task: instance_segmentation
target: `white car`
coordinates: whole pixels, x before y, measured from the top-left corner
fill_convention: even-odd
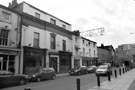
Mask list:
[[[112,69],[107,65],[102,65],[98,67],[95,73],[97,76],[97,74],[102,75],[107,75],[107,74],[109,71],[111,75],[112,73]]]

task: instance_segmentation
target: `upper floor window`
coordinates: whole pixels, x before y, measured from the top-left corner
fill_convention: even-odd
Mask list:
[[[94,49],[95,48],[95,44],[93,44]]]
[[[89,56],[91,56],[91,49],[89,49]]]
[[[53,24],[56,24],[56,20],[55,20],[51,18],[50,22]]]
[[[66,51],[66,42],[67,41],[63,40],[63,51]]]
[[[55,37],[56,39],[56,35],[55,34],[51,34],[51,49],[55,49],[56,47],[55,46],[56,42]]]
[[[94,51],[94,58],[96,56],[95,49]]]
[[[5,29],[1,29],[0,32],[0,45],[5,46],[9,45],[8,44],[8,37],[9,31]]]
[[[39,38],[40,34],[36,32],[34,32],[34,47],[39,47]]]
[[[88,43],[90,47],[90,42],[88,42]]]
[[[63,28],[66,29],[66,25],[62,25]]]
[[[2,19],[5,21],[10,22],[11,20],[11,14],[7,12],[3,11],[2,14]]]
[[[85,44],[85,40],[83,40],[83,44]]]
[[[83,48],[83,56],[85,56],[85,48]]]
[[[39,13],[35,13],[35,17],[40,18],[40,14]]]

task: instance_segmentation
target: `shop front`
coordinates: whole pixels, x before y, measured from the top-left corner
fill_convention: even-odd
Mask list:
[[[82,57],[82,65],[86,66],[97,65],[97,58],[89,57]]]
[[[59,61],[60,65],[59,64],[60,68],[60,72],[62,73],[67,72],[71,69],[71,64],[72,66],[71,61],[72,53],[70,52],[59,51],[60,59],[60,63]]]
[[[23,68],[23,72],[26,74],[32,73],[36,68],[42,67],[46,67],[46,50],[48,49],[43,49],[30,47],[24,46],[24,57]]]
[[[79,56],[75,56],[74,59],[74,68],[80,66],[81,66],[81,58],[83,57]]]
[[[14,73],[18,73],[19,63],[20,62],[19,59],[19,55],[21,51],[22,50],[16,49],[0,49],[0,70],[8,70]]]
[[[59,64],[58,66],[59,62],[59,52],[54,51],[50,51],[48,52],[49,56],[49,67],[53,67],[56,73],[59,72]]]

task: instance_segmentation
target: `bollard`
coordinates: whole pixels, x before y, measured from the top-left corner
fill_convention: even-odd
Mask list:
[[[108,77],[108,81],[111,81],[110,74],[110,72],[107,72]]]
[[[119,73],[121,76],[121,69],[119,69]]]
[[[100,75],[98,74],[96,74],[97,78],[97,85],[100,86]]]
[[[118,71],[114,70],[115,74],[115,78],[117,78],[117,72]]]
[[[124,73],[124,67],[123,69],[123,75]]]
[[[31,88],[29,87],[27,87],[23,90],[31,90]]]
[[[79,76],[76,80],[77,86],[77,90],[80,90],[80,80]]]

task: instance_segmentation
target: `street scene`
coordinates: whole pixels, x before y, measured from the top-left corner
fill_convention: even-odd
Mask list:
[[[0,90],[134,90],[135,79],[135,19],[134,15],[135,1],[133,0],[67,0],[42,0],[38,1],[34,0],[0,0]]]

